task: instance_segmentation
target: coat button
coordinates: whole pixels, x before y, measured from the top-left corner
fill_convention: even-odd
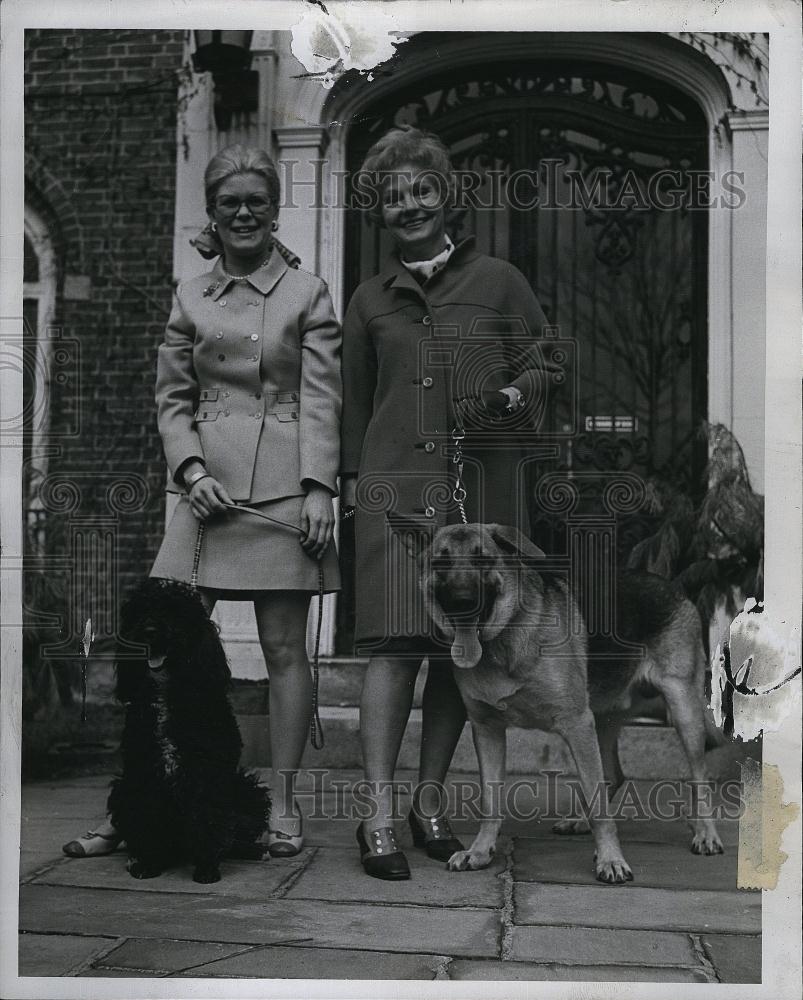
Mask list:
[[[219,331],[216,335],[216,339],[222,339],[224,335],[222,331]]]
[[[249,357],[251,361],[258,361],[258,357],[257,355],[253,355]]]
[[[225,307],[226,305],[226,299],[220,299],[218,304],[219,304],[220,307]]]
[[[428,388],[432,387],[433,383],[433,379],[430,377],[426,377],[422,380],[422,384],[424,388]]]
[[[222,362],[223,361],[225,360],[225,354],[219,354],[218,356],[218,360]]]
[[[230,415],[230,411],[229,410],[225,410],[224,412],[224,416],[228,417]]]
[[[431,505],[425,508],[424,514],[428,518],[433,518],[435,515],[435,510]]]
[[[258,400],[262,398],[262,396],[261,392],[258,392],[254,394],[254,398]]]
[[[231,393],[228,391],[224,391],[223,395],[227,398],[230,397]]]
[[[262,413],[260,412],[256,412],[255,414],[254,412],[254,417],[258,419],[262,417]]]
[[[255,334],[252,334],[250,337],[251,341],[258,341],[259,339],[259,335]]]
[[[431,441],[427,441],[424,447],[425,452],[430,453],[434,452],[435,448],[435,443]]]
[[[422,324],[426,325],[430,325],[431,323],[431,317],[427,314],[421,319]]]

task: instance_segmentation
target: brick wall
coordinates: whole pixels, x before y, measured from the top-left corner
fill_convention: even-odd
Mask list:
[[[48,444],[54,447],[47,472],[69,481],[67,490],[43,490],[50,553],[72,552],[74,569],[83,571],[85,586],[99,572],[89,567],[93,561],[102,566],[106,582],[96,581],[73,608],[77,617],[91,611],[108,621],[108,605],[149,569],[162,536],[164,512],[164,467],[153,398],[156,351],[171,303],[176,155],[177,86],[182,60],[183,31],[86,30],[47,30],[26,31],[25,124],[26,200],[48,224],[58,259],[57,325],[67,353],[59,354],[59,377],[52,378]],[[105,553],[95,558],[92,547],[100,532]]]

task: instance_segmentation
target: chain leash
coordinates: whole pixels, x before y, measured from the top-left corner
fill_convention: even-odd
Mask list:
[[[463,524],[467,524],[468,520],[464,505],[467,498],[467,492],[463,484],[463,470],[464,466],[462,445],[466,435],[461,409],[463,404],[456,400],[455,410],[456,414],[456,421],[451,433],[452,442],[454,446],[454,451],[452,457],[452,462],[455,467],[455,483],[452,493],[452,497],[457,506]]]

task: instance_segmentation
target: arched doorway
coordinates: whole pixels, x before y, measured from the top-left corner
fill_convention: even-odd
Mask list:
[[[423,75],[362,109],[349,133],[345,164],[350,174],[358,169],[368,147],[391,125],[407,123],[438,133],[448,145],[463,185],[462,209],[452,229],[453,238],[475,233],[481,250],[512,261],[531,282],[554,328],[545,335],[574,368],[574,378],[551,400],[545,432],[559,447],[558,459],[531,468],[532,486],[543,472],[564,472],[587,490],[586,509],[592,509],[600,487],[593,474],[623,469],[645,479],[658,476],[695,491],[706,459],[706,445],[696,432],[707,415],[707,215],[705,211],[709,129],[703,110],[677,87],[620,64],[571,58],[516,58],[473,63]],[[385,235],[355,209],[346,219],[344,289],[346,302],[359,282],[377,273],[389,250]],[[348,650],[351,601],[345,592],[339,608],[338,647]],[[412,58],[438,39],[418,38],[396,61]],[[340,544],[347,564],[349,537]]]

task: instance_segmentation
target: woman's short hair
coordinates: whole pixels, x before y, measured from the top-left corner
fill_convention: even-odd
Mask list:
[[[360,170],[359,189],[371,193],[368,210],[373,219],[381,219],[381,189],[383,180],[403,166],[410,165],[417,167],[422,171],[438,177],[446,199],[452,190],[454,181],[453,168],[448,149],[438,136],[409,125],[400,125],[390,129],[368,150]]]
[[[204,177],[205,193],[207,208],[211,209],[217,191],[224,181],[230,177],[241,173],[252,172],[262,176],[266,181],[270,197],[278,202],[280,195],[280,182],[274,162],[267,152],[257,147],[247,146],[237,143],[224,148],[211,158],[205,170]]]

